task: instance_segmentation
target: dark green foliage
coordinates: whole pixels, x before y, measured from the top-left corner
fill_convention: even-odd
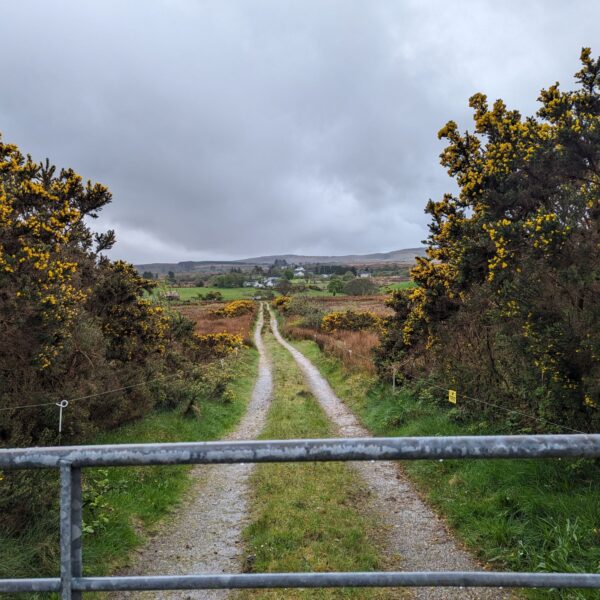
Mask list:
[[[389,319],[377,360],[382,374],[387,374],[393,362],[403,377],[414,380],[431,375],[440,385],[532,416],[522,418],[511,412],[514,428],[561,431],[560,425],[583,431],[596,431],[600,425],[600,62],[585,48],[582,53],[582,70],[575,75],[579,85],[575,91],[561,92],[557,85],[541,92],[538,116],[522,119],[518,112],[508,110],[500,99],[491,108],[481,93],[469,100],[474,112],[475,133],[460,134],[455,123],[450,121],[438,134],[450,142],[440,158],[456,181],[461,192],[427,204],[426,210],[431,216],[428,258],[418,260],[412,274],[416,288],[394,292],[391,303],[396,315]],[[492,419],[505,420],[507,412],[479,404],[467,409]]]
[[[357,278],[349,281],[344,286],[343,290],[346,294],[355,296],[366,295],[372,295],[377,293],[378,287],[374,284],[370,278]]]
[[[154,380],[168,378],[171,383],[192,371],[191,351],[194,345],[191,323],[168,313],[149,299],[156,282],[139,275],[132,265],[120,261],[112,262],[100,253],[115,243],[114,233],[93,234],[85,223],[112,200],[104,185],[85,183],[71,170],[58,171],[47,162],[41,165],[22,155],[16,146],[0,142],[0,339],[0,409],[0,424],[0,446],[7,447],[85,443],[103,431],[144,415],[156,405],[161,387]],[[54,497],[51,478],[45,473],[0,472],[0,530],[19,529],[31,516],[46,509]],[[55,403],[65,398],[70,401],[64,416],[62,436],[58,435],[58,410]],[[44,406],[19,408],[31,404]]]

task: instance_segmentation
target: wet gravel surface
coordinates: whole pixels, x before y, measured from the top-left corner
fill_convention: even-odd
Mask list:
[[[199,465],[192,470],[193,484],[177,511],[173,520],[167,520],[154,534],[148,544],[139,551],[132,561],[132,566],[124,575],[176,575],[210,573],[233,573],[242,571],[242,533],[248,521],[249,476],[253,467],[250,463],[237,465]],[[272,369],[262,341],[263,311],[261,306],[254,334],[254,341],[259,354],[258,377],[245,415],[236,430],[224,439],[230,440],[248,440],[256,438],[264,426],[272,392]],[[143,592],[121,592],[110,594],[112,599],[154,598],[185,599],[219,599],[228,597],[228,590],[187,590],[172,592],[161,591]]]
[[[366,481],[372,492],[371,504],[379,514],[385,527],[382,537],[386,544],[385,552],[389,569],[411,571],[467,571],[482,570],[482,566],[455,540],[445,524],[422,499],[399,465],[390,461],[352,463]],[[278,342],[290,352],[301,369],[311,390],[327,415],[337,428],[340,437],[371,437],[370,433],[360,425],[356,417],[336,395],[317,369],[304,355],[285,340],[280,334],[275,316],[271,313],[271,328]],[[505,590],[486,588],[415,588],[412,592],[414,598],[435,600],[474,599],[497,599],[514,598],[515,595]]]

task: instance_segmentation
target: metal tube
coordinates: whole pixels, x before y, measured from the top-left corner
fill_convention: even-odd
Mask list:
[[[60,578],[20,578],[18,579],[0,579],[0,593],[15,593],[38,592],[60,592],[61,581]]]
[[[77,467],[96,466],[235,463],[336,461],[441,459],[540,458],[600,457],[600,434],[574,434],[570,435],[463,436],[439,437],[369,438],[263,441],[174,443],[168,444],[126,444],[120,445],[11,449],[0,450],[0,469],[37,468],[54,468],[63,460]]]
[[[72,582],[72,552],[71,541],[72,529],[71,525],[72,511],[71,505],[72,493],[71,483],[72,479],[71,466],[68,462],[60,461],[60,550],[61,554],[60,559],[60,588],[61,600],[71,600]]]
[[[82,577],[83,573],[82,552],[82,509],[83,505],[82,498],[82,488],[81,469],[77,467],[71,467],[71,554],[72,574],[73,578],[78,577]],[[72,600],[81,600],[83,594],[79,591],[72,591],[71,596]]]
[[[74,578],[72,583],[74,590],[85,591],[186,589],[213,589],[272,588],[356,587],[520,587],[557,588],[600,588],[600,574],[550,573],[445,572],[370,572],[366,573],[290,573],[223,575],[124,577],[96,577]],[[56,592],[60,590],[60,579],[55,578],[39,579],[0,579],[0,593],[11,593],[41,591],[51,591]]]
[[[461,572],[360,572],[358,573],[281,573],[259,574],[214,574],[183,576],[94,577],[79,578],[74,580],[73,584],[76,589],[87,591],[133,590],[208,589],[275,588],[374,587],[527,587],[552,588],[600,588],[600,575],[596,574]]]

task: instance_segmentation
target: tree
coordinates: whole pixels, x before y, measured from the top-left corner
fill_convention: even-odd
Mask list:
[[[145,279],[153,280],[155,278],[154,273],[153,273],[149,271],[144,271],[143,275],[141,276]]]
[[[351,295],[359,296],[360,295],[371,295],[377,293],[377,286],[373,283],[371,279],[367,278],[356,278],[346,283],[343,289],[346,294]]]
[[[110,248],[116,239],[112,231],[95,235],[87,225],[113,199],[107,187],[85,181],[71,169],[58,170],[47,161],[39,164],[0,138],[0,339],[0,437],[4,446],[56,445],[56,401],[85,397],[85,401],[71,403],[62,430],[62,443],[85,443],[101,432],[143,415],[167,395],[158,378],[177,371],[190,378],[195,367],[191,353],[195,340],[192,328],[183,326],[154,302],[150,293],[157,283],[141,276],[131,264],[111,261],[101,253]],[[3,472],[0,488],[0,507],[3,523],[18,532],[26,521],[46,508],[56,494],[48,493],[52,480],[33,472]],[[107,390],[120,390],[104,395]]]
[[[294,272],[292,269],[288,268],[283,271],[283,277],[289,281],[293,280],[294,276]]]
[[[336,295],[343,292],[344,288],[344,283],[341,279],[337,278],[333,278],[328,282],[327,290],[335,296]]]
[[[172,283],[175,283],[176,281],[175,273],[172,271],[168,271],[167,279]]]
[[[417,285],[413,290],[396,292],[390,303],[396,314],[390,321],[379,355],[380,364],[396,361],[407,378],[428,375],[458,386],[466,394],[524,413],[582,430],[592,430],[600,424],[600,59],[592,58],[589,48],[581,53],[582,69],[576,74],[577,90],[562,92],[557,84],[541,92],[538,115],[524,119],[498,99],[491,107],[483,93],[470,98],[475,130],[461,134],[452,120],[438,134],[449,143],[441,155],[441,162],[458,184],[459,195],[446,194],[440,201],[427,203],[426,210],[430,218],[427,258],[419,258],[411,276]]]
[[[289,294],[293,287],[290,281],[286,279],[282,279],[276,284],[275,289],[279,292],[284,295]]]

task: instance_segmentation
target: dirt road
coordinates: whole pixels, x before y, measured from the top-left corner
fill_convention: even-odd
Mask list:
[[[162,574],[166,575],[235,572],[241,572],[242,532],[247,523],[249,486],[249,478],[253,464],[235,465],[199,465],[192,470],[194,483],[182,502],[175,519],[165,522],[155,534],[150,542],[134,558],[133,565],[126,574]],[[254,341],[259,354],[258,377],[245,415],[236,430],[224,439],[231,440],[249,440],[257,437],[264,425],[272,392],[272,370],[262,339],[262,330],[264,322],[263,309],[261,305],[254,333]],[[129,598],[216,599],[225,598],[229,593],[225,590],[189,591],[175,592],[122,592],[113,594],[110,598],[119,599]]]
[[[387,528],[383,537],[388,541],[385,551],[390,569],[412,571],[439,570],[453,570],[460,571],[481,570],[481,566],[459,544],[450,533],[442,520],[423,502],[412,484],[398,465],[392,462],[355,462],[354,465],[369,485],[374,495],[373,502]],[[285,340],[280,334],[275,316],[269,308],[271,329],[277,341],[289,351],[302,371],[311,390],[327,415],[337,428],[341,437],[367,437],[371,435],[337,396],[315,366],[304,355]],[[500,599],[514,597],[509,593],[499,589],[416,588],[413,593],[415,598],[440,600],[461,599]]]
[[[132,567],[122,574],[185,574],[238,572],[242,570],[242,533],[248,521],[249,478],[253,465],[231,465],[199,466],[192,470],[193,484],[173,519],[164,523],[134,559]],[[422,500],[399,466],[392,462],[352,462],[372,491],[371,505],[384,523],[381,539],[384,546],[382,550],[388,569],[413,571],[432,570],[480,570],[481,566],[452,536],[443,522]],[[310,389],[342,437],[367,437],[369,433],[336,395],[317,369],[303,354],[281,337],[274,313],[269,308],[271,329],[277,341],[289,351],[299,366]],[[272,368],[263,343],[264,307],[261,306],[254,334],[254,341],[259,354],[258,376],[246,414],[235,431],[225,438],[231,440],[253,439],[257,437],[264,426],[273,390]],[[413,598],[434,600],[473,599],[493,600],[514,597],[506,591],[487,589],[421,588],[412,590]],[[124,592],[112,594],[112,599],[137,598],[216,599],[228,597],[229,592],[224,590],[173,592]]]

